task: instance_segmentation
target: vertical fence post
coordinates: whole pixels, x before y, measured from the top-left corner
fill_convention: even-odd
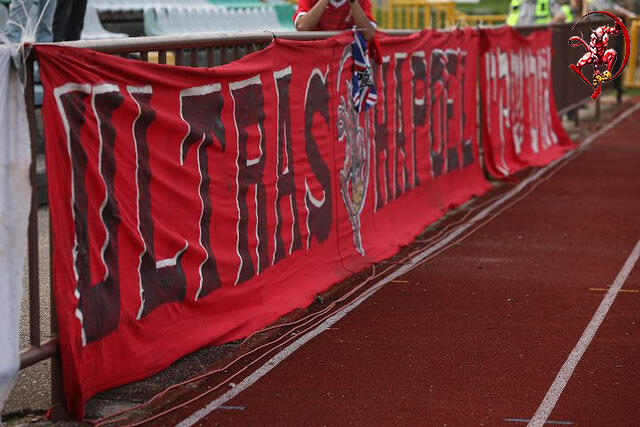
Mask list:
[[[52,355],[50,372],[51,376],[51,400],[52,404],[51,411],[51,421],[55,422],[62,421],[69,421],[71,418],[66,408],[66,402],[64,394],[62,368],[60,353],[60,349],[58,346],[58,351]],[[49,211],[49,219],[50,223],[49,232],[50,277],[50,312],[51,338],[58,336],[57,313],[54,301],[53,276],[53,257],[54,253],[53,246],[53,237],[51,225],[51,216]]]
[[[419,7],[414,5],[412,8],[411,15],[412,20],[411,23],[411,28],[414,29],[419,29],[418,17],[419,15]]]
[[[424,28],[431,28],[432,26],[431,8],[429,5],[425,5],[423,14],[424,18]]]
[[[40,334],[40,298],[39,265],[38,220],[38,198],[37,167],[37,134],[36,129],[34,85],[34,54],[32,50],[28,53],[25,65],[25,104],[27,111],[31,152],[30,181],[32,189],[28,231],[28,272],[29,300],[30,344],[37,347],[41,345]],[[31,49],[25,45],[24,49]]]
[[[25,104],[27,112],[31,150],[30,180],[32,185],[31,208],[29,220],[28,239],[29,247],[28,252],[29,274],[30,323],[30,337],[31,345],[37,347],[41,346],[40,329],[40,290],[39,257],[38,220],[37,152],[37,139],[35,109],[35,95],[34,68],[35,54],[32,49],[27,56],[25,67],[26,76],[25,85]],[[52,406],[51,417],[52,421],[70,420],[65,406],[63,394],[59,350],[52,356],[51,369],[51,392]],[[50,287],[51,336],[57,336],[57,322],[52,288]],[[52,255],[51,222],[49,228],[50,243],[50,256]],[[50,273],[53,261],[51,256],[50,261]]]
[[[199,61],[198,52],[198,48],[194,48],[196,47],[190,49],[190,66],[193,67],[199,67]]]
[[[206,66],[209,67],[213,67],[215,63],[214,60],[214,47],[208,47],[206,50],[207,63]]]
[[[158,63],[161,64],[166,64],[167,62],[167,57],[166,52],[168,52],[164,49],[162,49],[158,51]]]
[[[51,358],[51,399],[52,403],[51,412],[51,420],[53,422],[70,420],[70,416],[67,412],[63,386],[62,367],[59,349]],[[51,295],[51,304],[50,308],[51,324],[51,333],[52,337],[58,335],[57,317],[53,296],[53,286],[50,287]],[[50,265],[53,263],[53,257],[52,241],[50,240]],[[53,238],[50,231],[50,239]],[[53,283],[52,277],[50,282]]]

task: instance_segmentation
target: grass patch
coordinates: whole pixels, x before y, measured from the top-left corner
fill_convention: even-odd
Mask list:
[[[462,12],[470,14],[507,14],[510,1],[508,0],[481,0],[477,3],[471,4],[464,3],[456,4],[456,9]]]
[[[624,95],[629,96],[640,96],[640,88],[626,88],[625,86],[624,91]]]

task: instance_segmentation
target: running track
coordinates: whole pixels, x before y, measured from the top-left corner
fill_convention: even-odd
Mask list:
[[[486,196],[476,202],[487,206],[512,194],[475,223],[472,218],[485,212],[479,208],[455,229],[451,243],[490,220],[460,243],[416,266],[398,265],[394,276],[385,275],[387,283],[366,299],[353,297],[340,307],[353,307],[349,313],[339,312],[311,339],[293,350],[280,347],[215,392],[151,423],[191,425],[527,425],[625,426],[640,426],[640,262],[635,263],[640,252],[640,103],[597,136],[583,150],[549,168],[523,175],[520,185]],[[234,370],[207,380],[186,394],[183,400],[225,380]],[[356,308],[348,305],[352,301],[361,302]]]

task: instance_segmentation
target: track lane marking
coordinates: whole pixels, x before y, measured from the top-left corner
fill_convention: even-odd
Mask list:
[[[577,365],[585,352],[600,326],[624,283],[630,274],[637,262],[640,255],[640,239],[639,239],[603,299],[596,312],[585,329],[582,335],[561,368],[534,415],[528,425],[530,427],[542,427],[551,413]]]
[[[244,406],[228,406],[222,405],[217,409],[232,410],[243,410],[247,408]]]
[[[617,292],[624,293],[640,293],[640,290],[634,289],[621,289]],[[589,288],[590,291],[599,291],[606,292],[610,289],[608,288]]]
[[[572,425],[575,423],[568,421],[549,420],[545,422],[545,424],[556,425]],[[525,423],[530,421],[530,419],[518,418],[505,418],[506,423],[507,422],[520,423]]]
[[[493,203],[478,213],[467,222],[459,226],[437,244],[427,249],[371,287],[350,303],[345,306],[314,329],[308,332],[276,354],[263,365],[247,377],[235,387],[192,414],[176,425],[176,427],[190,427],[233,398],[253,384],[293,353],[304,344],[331,327],[339,320],[391,281],[410,271],[423,260],[441,248],[453,241],[476,223],[484,219],[492,212],[522,191],[529,183],[533,182],[567,158],[583,151],[594,141],[608,131],[635,111],[640,109],[640,103],[637,103],[587,138],[583,142],[577,149],[568,152],[562,157],[552,162],[521,181],[513,188]]]

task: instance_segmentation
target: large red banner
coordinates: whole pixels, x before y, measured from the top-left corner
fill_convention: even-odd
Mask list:
[[[468,31],[424,32],[408,37],[381,37],[382,62],[373,66],[378,98],[375,108],[359,113],[354,110],[351,93],[353,35],[349,32],[321,42],[276,41],[267,48],[228,65],[207,69],[155,65],[85,50],[53,46],[36,47],[45,89],[43,108],[53,240],[53,277],[67,400],[75,417],[83,417],[84,401],[96,392],[148,376],[197,348],[244,337],[295,308],[307,306],[316,294],[354,272],[393,254],[445,211],[488,189],[478,158],[476,88],[479,33]]]
[[[482,31],[480,70],[480,82],[482,106],[482,141],[486,168],[493,176],[498,178],[509,176],[526,167],[544,165],[560,157],[573,146],[563,127],[557,113],[552,89],[551,66],[551,31],[547,29],[534,31],[526,38],[512,28],[506,27]]]

